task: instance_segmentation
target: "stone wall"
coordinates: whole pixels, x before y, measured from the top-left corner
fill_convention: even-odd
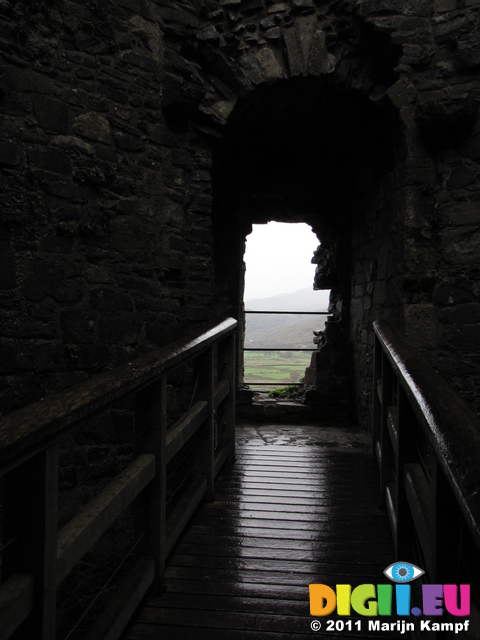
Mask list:
[[[50,391],[68,387],[102,369],[126,360],[156,344],[165,344],[183,334],[186,328],[206,322],[211,317],[210,152],[185,122],[171,127],[162,108],[169,77],[166,73],[162,14],[172,10],[153,2],[122,0],[118,2],[80,2],[57,0],[53,2],[0,2],[0,91],[1,127],[0,154],[2,210],[0,220],[0,285],[1,407],[4,412],[44,396]]]
[[[368,413],[373,319],[389,316],[477,410],[479,329],[478,172],[480,129],[477,121],[479,56],[477,27],[480,0],[426,0],[418,2],[391,0],[218,0],[19,1],[0,0],[0,114],[2,119],[0,154],[2,209],[0,228],[0,285],[1,407],[5,412],[82,379],[228,313],[241,316],[242,259],[244,242],[252,223],[271,219],[308,222],[325,243],[341,276],[336,302],[342,307],[341,362],[354,373],[357,402]],[[339,386],[345,392],[348,375]]]
[[[390,237],[401,236],[401,246],[385,255],[388,240],[378,248],[377,276],[369,285],[375,291],[391,268],[391,262],[402,261],[403,285],[393,289],[398,304],[388,300],[389,286],[387,290],[386,308],[376,308],[373,292],[371,317],[390,316],[411,342],[478,412],[480,408],[478,393],[479,372],[474,363],[479,346],[476,321],[478,294],[476,286],[480,254],[475,248],[478,244],[478,215],[475,203],[478,199],[478,134],[477,115],[479,94],[478,71],[480,61],[476,49],[479,2],[460,3],[450,0],[412,4],[360,2],[360,13],[374,29],[388,32],[393,43],[402,44],[402,53],[397,66],[398,80],[386,93],[396,108],[404,126],[405,155],[397,169],[398,177],[385,190],[394,206],[390,217]]]

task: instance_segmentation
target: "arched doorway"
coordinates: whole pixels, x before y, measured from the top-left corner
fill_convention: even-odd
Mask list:
[[[329,291],[314,291],[313,284],[315,269],[312,259],[318,248],[318,238],[306,223],[282,223],[271,221],[266,224],[254,225],[252,232],[247,238],[245,256],[245,289],[244,294],[245,320],[243,384],[253,391],[268,393],[273,397],[301,398],[305,389],[305,372],[324,328],[329,306]]]
[[[308,223],[320,239],[322,247],[317,256],[316,288],[331,288],[334,315],[326,330],[326,341],[312,362],[314,382],[307,401],[324,412],[363,413],[367,411],[372,342],[370,326],[373,319],[390,315],[398,304],[402,270],[400,243],[395,231],[399,195],[394,187],[401,182],[401,150],[398,121],[391,103],[376,105],[357,90],[347,89],[328,78],[297,78],[262,86],[236,103],[214,157],[214,218],[215,286],[217,311],[242,318],[243,262],[245,239],[254,224],[271,220]]]

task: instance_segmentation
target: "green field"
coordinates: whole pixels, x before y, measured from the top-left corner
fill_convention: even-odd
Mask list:
[[[311,353],[307,352],[257,351],[254,352],[244,351],[244,380],[245,384],[256,384],[260,383],[270,386],[286,385],[299,382],[304,376],[306,367],[310,365]]]

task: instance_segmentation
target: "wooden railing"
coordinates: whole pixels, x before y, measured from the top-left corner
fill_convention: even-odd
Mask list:
[[[388,510],[395,543],[396,559],[402,561],[415,561],[426,573],[426,581],[433,583],[451,582],[471,584],[476,600],[478,596],[480,557],[480,423],[451,387],[408,347],[404,338],[388,323],[383,321],[374,323],[376,339],[374,376],[375,384],[373,419],[373,436],[374,450],[380,472],[380,503]]]
[[[111,604],[88,635],[88,639],[111,640],[119,636],[143,596],[150,587],[162,591],[166,558],[201,500],[213,496],[215,476],[226,461],[234,459],[236,320],[228,319],[199,336],[155,351],[131,363],[106,372],[78,386],[55,395],[0,419],[0,474],[3,478],[3,539],[9,546],[3,551],[2,582],[0,589],[0,640],[10,637],[49,640],[56,638],[56,596],[58,586],[116,519],[141,495],[145,500],[148,513],[142,543],[142,552]],[[132,463],[116,477],[61,530],[57,531],[59,456],[59,441],[69,430],[102,411],[110,409],[127,399],[135,411],[135,457]],[[166,508],[167,464],[198,431],[202,429],[199,472],[168,517]],[[192,366],[192,402],[184,415],[172,425],[167,425],[167,378],[176,368],[185,366]]]

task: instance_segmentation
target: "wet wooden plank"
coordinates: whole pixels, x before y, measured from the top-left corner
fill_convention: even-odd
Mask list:
[[[303,588],[306,597],[308,597],[308,585],[312,583],[321,583],[328,584],[345,583],[354,584],[357,576],[357,583],[373,583],[379,579],[380,575],[375,569],[370,566],[341,565],[329,564],[312,566],[310,571],[299,563],[299,570],[295,573],[289,573],[284,570],[269,570],[266,566],[262,569],[246,568],[245,564],[238,569],[229,569],[206,567],[183,567],[171,566],[167,568],[166,579],[172,578],[176,579],[213,580],[228,582],[246,582],[269,585],[273,583],[286,585],[295,585]]]
[[[312,488],[306,493],[302,488],[288,485],[284,486],[267,485],[260,483],[250,483],[245,482],[242,486],[229,486],[223,485],[215,490],[217,499],[224,499],[224,497],[231,497],[238,498],[239,501],[250,496],[266,496],[273,499],[282,497],[288,500],[299,498],[298,504],[302,504],[306,500],[328,500],[333,505],[347,503],[358,503],[372,505],[372,498],[373,494],[377,498],[378,491],[368,495],[358,490],[347,493],[340,494],[331,487],[325,488]]]
[[[257,536],[244,537],[223,535],[213,536],[208,534],[196,533],[192,526],[186,534],[177,548],[177,552],[184,546],[195,545],[202,548],[203,553],[208,553],[208,547],[220,553],[225,549],[236,549],[238,553],[245,554],[250,548],[286,551],[291,550],[307,550],[313,553],[320,552],[341,552],[345,555],[345,540],[334,539],[329,541],[325,536],[318,536],[317,540],[288,537],[290,538],[268,536],[268,531],[265,537]],[[368,558],[374,557],[375,553],[383,553],[384,547],[389,555],[391,551],[391,537],[382,545],[380,540],[357,539],[348,541],[349,553],[361,554]],[[207,550],[203,550],[206,546]]]
[[[377,490],[369,451],[343,447],[320,447],[298,444],[269,444],[260,439],[259,447],[251,443],[237,445],[236,465],[218,477],[214,501],[201,507],[177,545],[168,563],[165,594],[158,598],[148,598],[124,640],[167,637],[171,640],[195,639],[222,640],[284,640],[312,636],[308,584],[312,582],[361,584],[381,580],[383,569],[393,561],[393,546],[387,518],[376,506]],[[375,637],[365,626],[360,632],[353,630],[347,634],[357,639]],[[345,633],[328,632],[328,638],[345,638]],[[381,634],[384,639],[394,638],[395,634]]]
[[[264,572],[280,572],[300,574],[307,573],[324,573],[346,572],[353,577],[359,573],[360,577],[365,575],[366,563],[353,563],[350,557],[334,561],[327,554],[310,560],[296,559],[286,552],[285,557],[278,559],[267,557],[263,558],[255,556],[251,557],[245,556],[228,557],[224,555],[217,556],[182,554],[177,552],[172,560],[172,568],[191,568],[206,569],[233,570],[239,572],[257,571]],[[374,567],[378,567],[378,563],[373,563]],[[356,567],[360,567],[359,572]]]
[[[196,593],[192,594],[186,593],[182,599],[178,598],[177,593],[165,593],[162,597],[153,598],[149,598],[147,606],[165,608],[167,607],[185,609],[207,609],[219,611],[246,612],[254,613],[258,612],[259,602],[260,598],[244,597],[240,596],[236,597],[227,595],[215,595],[215,597],[201,593]],[[309,603],[305,601],[293,600],[277,598],[261,598],[262,614],[270,614],[303,616],[309,614]],[[142,611],[137,619],[142,620]]]
[[[263,599],[268,598],[298,600],[304,602],[308,601],[304,585],[298,586],[294,585],[272,584],[265,584],[254,582],[229,582],[216,580],[212,578],[206,581],[191,578],[187,580],[180,578],[170,576],[167,583],[167,592],[179,594],[191,593],[200,594],[208,594],[216,597],[219,595],[227,595],[235,597],[247,597]]]
[[[264,546],[243,546],[240,552],[237,545],[228,546],[224,543],[220,545],[206,544],[181,544],[177,549],[177,554],[184,556],[211,556],[217,558],[223,557],[234,558],[246,558],[255,559],[316,561],[326,557],[332,562],[338,563],[345,560],[344,544],[335,550],[332,545],[324,545],[313,548],[310,543],[303,548],[289,548],[283,540],[275,546],[270,543],[275,542],[267,538]],[[361,551],[356,551],[349,549],[348,559],[350,563],[358,562],[365,564],[372,563],[376,565],[382,560],[388,564],[391,560],[391,554],[378,552],[374,561],[372,557],[372,548],[369,552]]]
[[[244,499],[233,501],[215,501],[201,508],[202,515],[222,516],[227,513],[234,515],[241,514],[248,518],[248,512],[266,512],[290,514],[305,515],[312,515],[333,514],[339,518],[345,515],[346,510],[344,505],[331,505],[326,501],[312,501],[308,504],[297,504],[273,498],[269,500],[268,496],[263,500]],[[364,519],[368,517],[369,521],[383,521],[383,515],[372,505],[359,505],[356,501],[352,501],[349,506],[347,516],[349,520]]]
[[[246,530],[271,528],[269,529],[282,529],[287,537],[291,531],[308,530],[323,531],[328,532],[334,535],[343,536],[348,535],[352,530],[352,525],[348,521],[344,522],[339,522],[334,519],[329,520],[322,520],[318,518],[312,518],[308,520],[281,518],[281,514],[276,518],[262,518],[254,517],[248,518],[240,517],[211,518],[213,517],[203,516],[199,514],[195,519],[196,525],[205,525],[209,527],[212,533],[230,532],[241,531],[245,534]],[[362,525],[362,535],[367,535],[376,536],[378,526],[374,523],[363,522]]]
[[[246,482],[247,486],[251,483],[256,483],[260,482],[266,485],[284,485],[288,487],[295,488],[302,487],[307,491],[314,481],[317,488],[343,487],[346,493],[351,485],[351,480],[347,480],[336,481],[332,479],[315,477],[315,480],[308,477],[302,478],[298,478],[293,474],[285,475],[262,473],[254,476],[246,477],[240,475],[230,477],[229,482],[237,485]],[[374,483],[370,486],[366,487],[367,491],[371,489]]]
[[[320,530],[314,527],[302,529],[291,527],[287,529],[281,527],[275,528],[267,528],[260,526],[253,526],[253,522],[248,526],[244,526],[239,528],[234,526],[218,526],[199,524],[195,518],[189,528],[189,532],[211,536],[225,535],[230,536],[237,536],[242,541],[245,537],[245,530],[248,530],[249,537],[255,536],[269,538],[274,538],[286,540],[308,540],[312,542],[334,541],[340,539],[344,542],[344,547],[355,541],[384,540],[391,545],[391,532],[387,527],[382,531],[377,531],[369,538],[365,536],[364,532],[358,532],[352,528],[343,531],[343,535],[339,537],[337,529],[324,527]]]
[[[237,468],[253,468],[261,465],[273,468],[292,467],[298,467],[301,465],[306,465],[313,467],[321,463],[327,468],[330,466],[341,469],[350,469],[354,463],[356,470],[368,471],[371,462],[357,457],[355,461],[348,459],[344,459],[351,454],[344,455],[340,454],[333,456],[312,455],[308,456],[291,455],[287,456],[273,455],[260,455],[244,453],[236,456],[236,464]]]
[[[265,502],[271,504],[313,505],[327,503],[336,507],[344,508],[344,506],[377,509],[372,503],[372,496],[358,495],[338,496],[338,493],[331,490],[327,491],[311,492],[307,495],[302,491],[288,490],[290,491],[239,488],[234,490],[228,490],[224,487],[217,489],[214,505],[222,503],[227,504],[239,503],[242,505],[250,502],[254,502],[258,504]]]

